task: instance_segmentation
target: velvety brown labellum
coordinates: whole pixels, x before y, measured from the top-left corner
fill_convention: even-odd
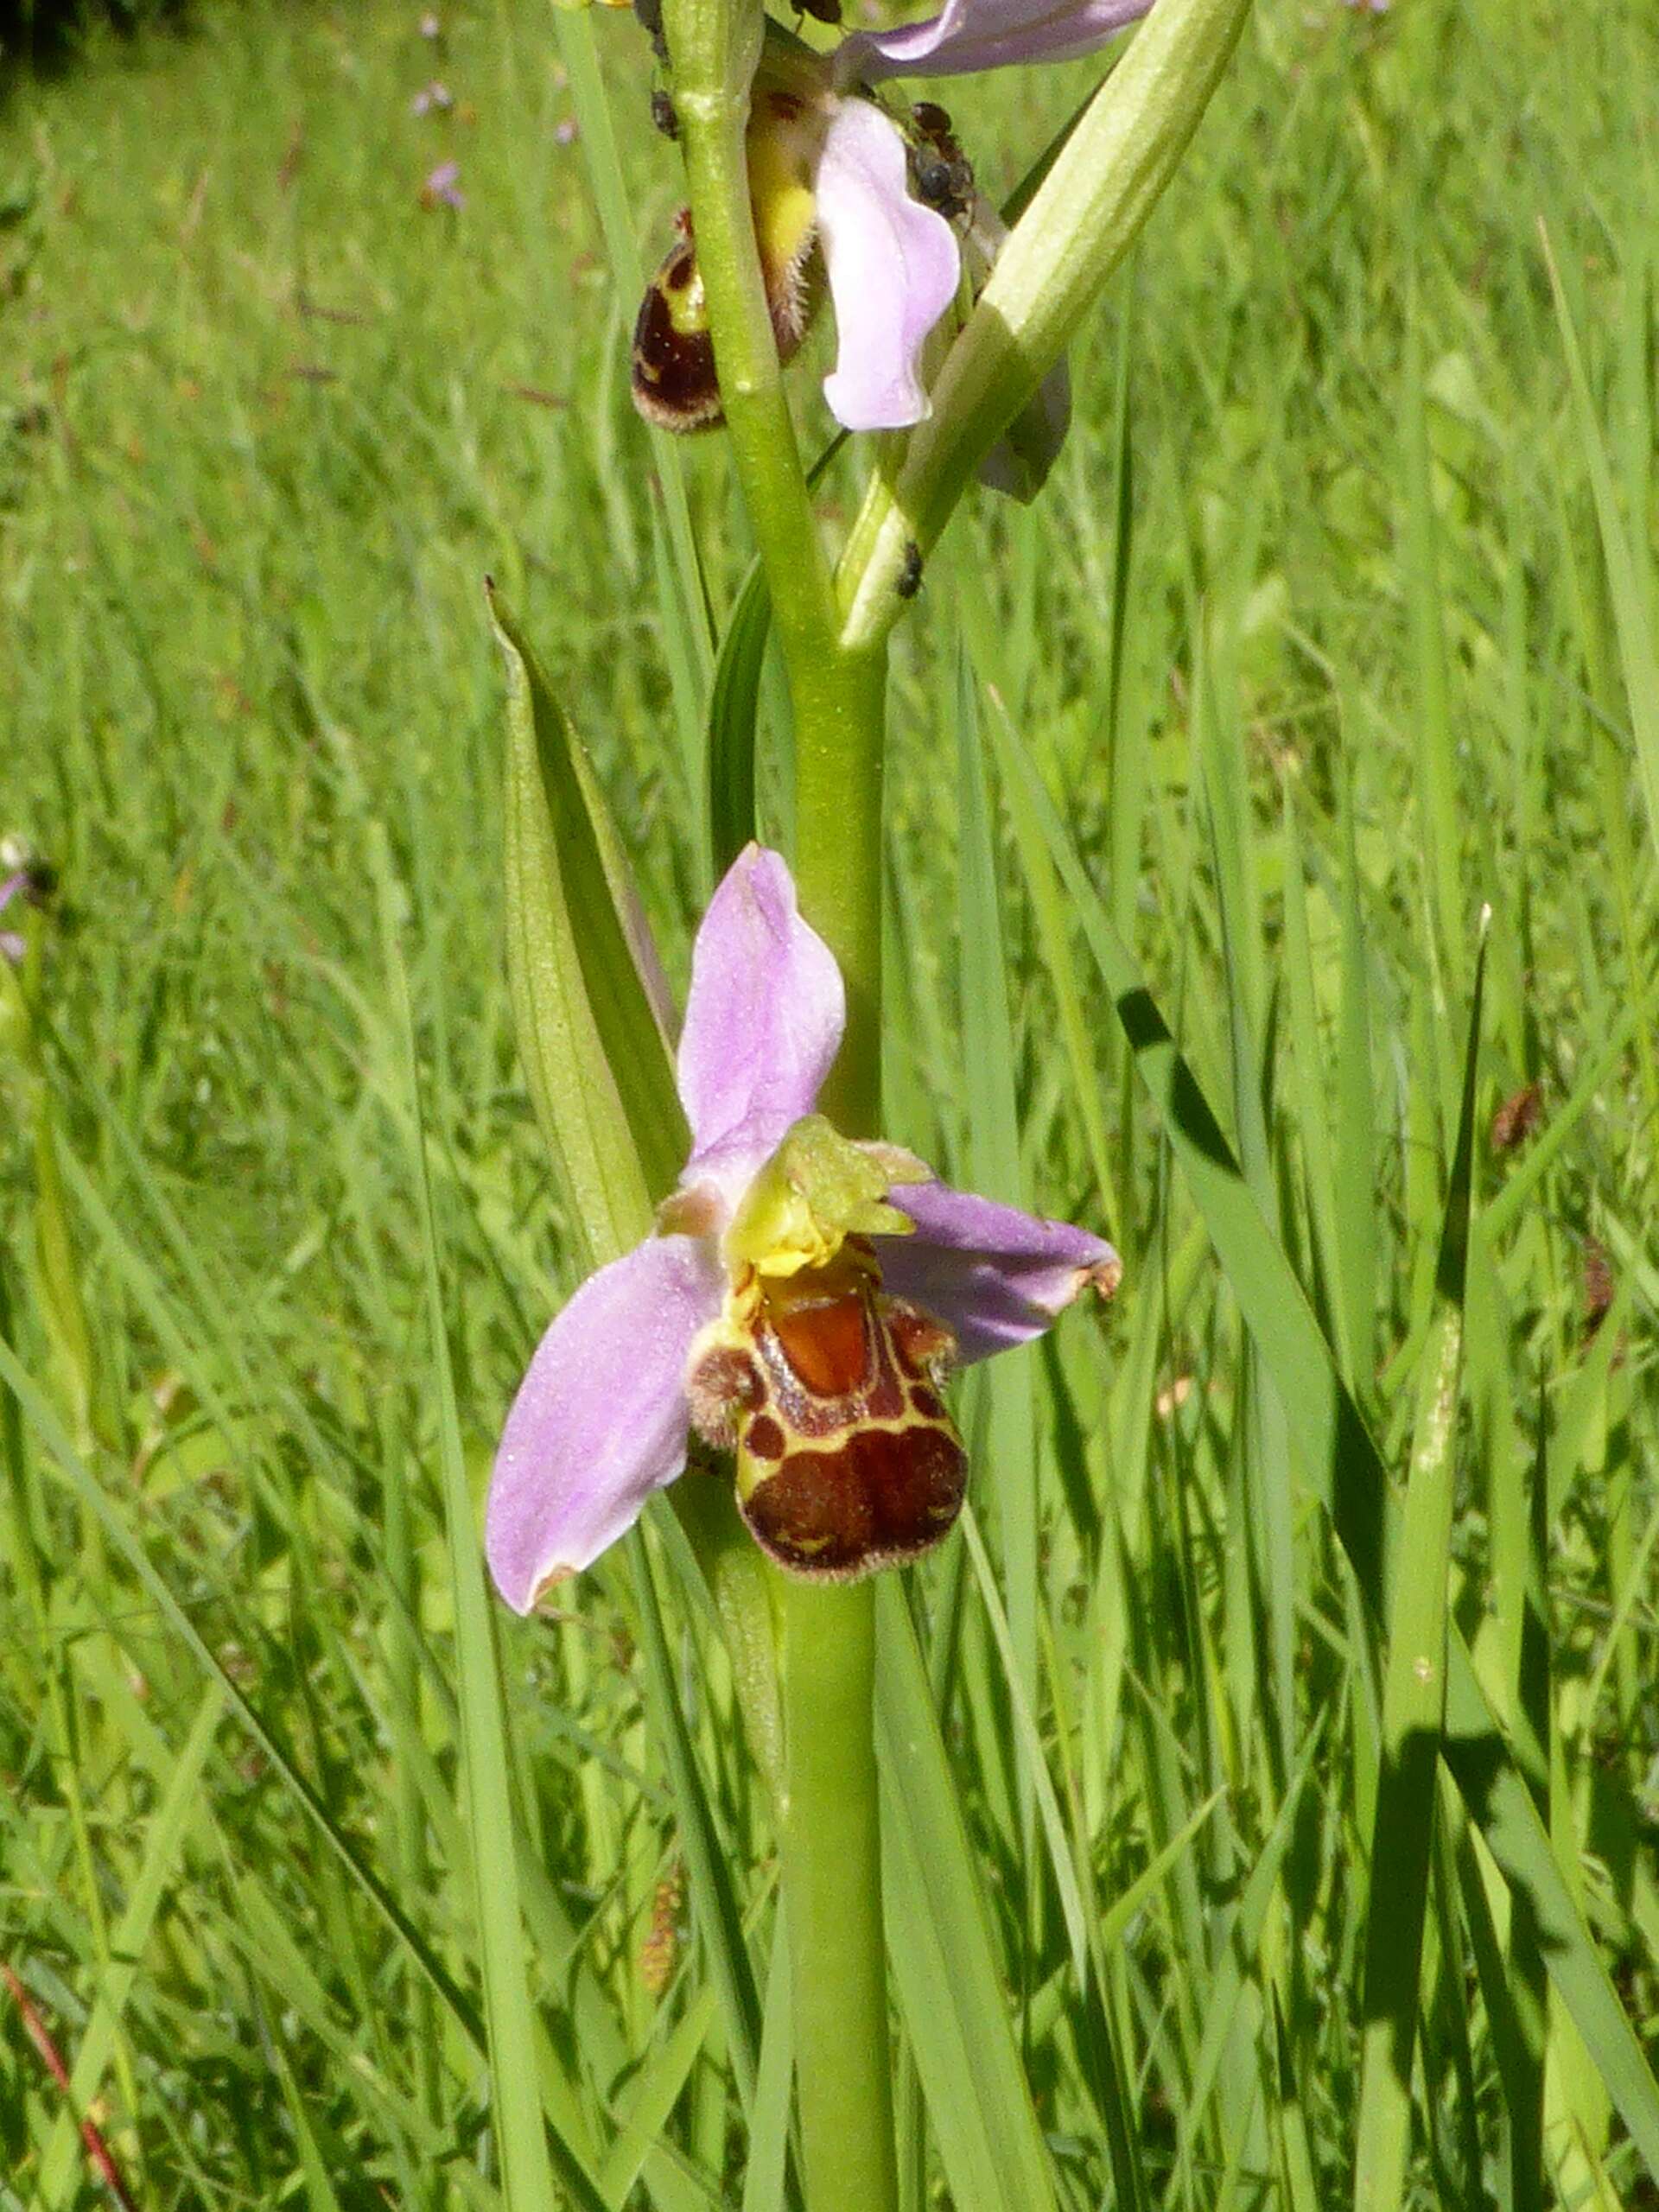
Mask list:
[[[946,1535],[960,1511],[967,1471],[966,1452],[938,1392],[938,1370],[953,1347],[950,1333],[918,1310],[880,1293],[873,1281],[837,1273],[822,1289],[794,1283],[762,1306],[747,1344],[720,1344],[707,1355],[691,1384],[698,1410],[718,1391],[739,1450],[739,1505],[756,1540],[785,1568],[814,1578],[847,1580],[918,1557]]]
[[[636,408],[647,421],[672,432],[689,433],[719,427],[725,420],[689,211],[683,211],[677,219],[680,235],[650,283],[637,315],[631,355],[631,391]],[[810,327],[824,285],[814,235],[809,230],[791,255],[762,255],[768,307],[779,359],[786,365],[798,353]],[[774,105],[789,96],[775,94]]]
[[[637,317],[632,351],[632,390],[636,406],[646,419],[671,430],[689,431],[715,427],[723,420],[711,338],[702,310],[701,279],[690,237],[683,236],[668,253],[646,290]]]

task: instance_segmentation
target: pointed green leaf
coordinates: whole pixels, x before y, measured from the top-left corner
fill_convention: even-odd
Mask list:
[[[591,766],[508,611],[497,601],[493,610],[506,667],[505,892],[509,980],[520,1048],[538,1122],[563,1172],[574,1207],[595,1258],[613,1257],[650,1229],[652,1202],[674,1185],[689,1145],[665,1046],[666,993],[654,990],[654,953]]]
[[[755,741],[760,685],[771,621],[771,600],[764,571],[758,560],[751,565],[722,637],[710,697],[707,738],[709,839],[715,874],[718,880],[755,834]]]

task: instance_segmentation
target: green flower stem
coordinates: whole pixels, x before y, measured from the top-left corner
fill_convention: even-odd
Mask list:
[[[849,1135],[880,1135],[882,820],[887,657],[884,641],[868,651],[854,653],[831,647],[837,710],[834,716],[802,721],[798,708],[796,741],[796,878],[804,911],[836,957],[847,988],[847,1027],[842,1048],[821,1100],[823,1110]]]
[[[796,2071],[808,2205],[818,2212],[895,2212],[898,2196],[892,2101],[873,1710],[875,1626],[873,1581],[845,1585],[813,1584],[779,1574],[777,1599],[784,1629],[784,1693],[788,1778],[782,1811],[782,1868],[791,1952]]]
[[[836,643],[839,623],[832,577],[815,515],[785,392],[753,225],[745,139],[749,108],[749,81],[760,51],[764,17],[750,0],[668,0],[663,13],[673,60],[674,99],[720,386],[734,460],[763,563],[773,590],[773,611],[798,721],[833,725],[842,718]]]
[[[884,639],[904,605],[895,591],[913,544],[925,554],[938,535],[976,467],[1059,359],[1084,312],[1138,236],[1190,142],[1242,32],[1250,0],[1159,0],[1084,114],[1015,226],[932,388],[933,412],[910,436],[898,466],[874,479],[842,556],[838,583],[845,615],[842,644],[867,651]]]
[[[849,995],[848,1038],[825,1109],[853,1134],[874,1134],[879,1060],[880,801],[886,657],[882,640],[849,651],[840,644],[841,612],[786,400],[753,231],[745,144],[748,77],[760,50],[761,16],[743,0],[665,0],[664,18],[674,61],[674,90],[697,250],[732,452],[768,582],[791,692],[797,751],[797,872],[804,908],[840,961]]]
[[[797,753],[796,871],[804,912],[836,953],[849,987],[846,1039],[823,1106],[849,1135],[874,1135],[879,1114],[882,751],[886,665],[883,641],[849,652],[840,643],[841,613],[787,407],[753,233],[745,146],[748,84],[760,49],[762,17],[753,0],[665,0],[664,15],[696,245],[732,450],[767,579],[793,707]],[[785,1756],[779,1814],[786,1923],[791,1949],[797,2083],[810,2212],[894,2212],[897,2205],[872,1702],[874,1640],[874,1595],[868,1586],[817,1587],[777,1576],[774,1598],[781,1627]]]

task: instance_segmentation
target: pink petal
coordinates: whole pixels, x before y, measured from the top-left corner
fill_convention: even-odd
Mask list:
[[[825,944],[800,917],[793,880],[781,855],[751,842],[733,864],[709,903],[694,946],[691,983],[678,1052],[677,1085],[692,1129],[694,1149],[685,1180],[716,1182],[732,1204],[792,1123],[810,1111],[840,1045],[844,1022],[844,992],[839,969]]]
[[[836,76],[841,84],[869,83],[906,74],[943,75],[968,73],[1039,60],[1060,60],[1091,52],[1118,31],[1147,13],[1153,0],[948,0],[940,14],[888,33],[860,33],[844,41],[836,55]]]
[[[691,1340],[720,1311],[723,1282],[711,1251],[690,1237],[652,1238],[589,1278],[560,1313],[541,1341],[511,1410],[495,1462],[486,1510],[486,1548],[497,1587],[516,1611],[528,1612],[545,1584],[585,1567],[634,1522],[651,1492],[675,1478],[685,1465],[690,1417],[683,1378]]]
[[[904,428],[925,417],[931,405],[918,374],[923,344],[957,294],[961,264],[956,235],[942,216],[910,197],[906,145],[894,122],[868,101],[855,98],[841,102],[829,126],[815,177],[819,231],[837,325],[838,353],[836,369],[824,381],[825,397],[836,419],[851,430]]]
[[[1042,1332],[1090,1283],[1109,1295],[1122,1270],[1112,1246],[1079,1228],[1030,1216],[1017,1209],[935,1182],[894,1187],[889,1199],[917,1224],[913,1236],[875,1239],[886,1289],[918,1305],[950,1328],[957,1338],[959,1360],[966,1364],[1026,1341]]]

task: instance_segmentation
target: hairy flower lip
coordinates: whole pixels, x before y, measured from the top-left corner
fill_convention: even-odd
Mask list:
[[[690,1387],[695,1348],[737,1294],[748,1295],[755,1256],[723,1249],[728,1230],[786,1138],[809,1120],[840,1044],[845,1012],[842,976],[827,947],[800,916],[789,870],[779,855],[751,843],[719,885],[697,933],[677,1076],[694,1141],[680,1187],[664,1205],[654,1235],[585,1281],[546,1331],[511,1409],[497,1456],[486,1512],[486,1541],[492,1573],[506,1602],[526,1613],[551,1583],[585,1567],[632,1524],[651,1494],[684,1470],[693,1427]],[[1116,1283],[1117,1255],[1099,1237],[943,1185],[902,1147],[835,1141],[805,1155],[808,1218],[833,1245],[838,1205],[848,1208],[842,1236],[865,1248],[866,1161],[886,1192],[871,1216],[910,1230],[867,1237],[883,1293],[927,1316],[955,1338],[959,1360],[972,1361],[1040,1333],[1090,1281]],[[778,1216],[791,1236],[799,1225],[786,1206]]]

